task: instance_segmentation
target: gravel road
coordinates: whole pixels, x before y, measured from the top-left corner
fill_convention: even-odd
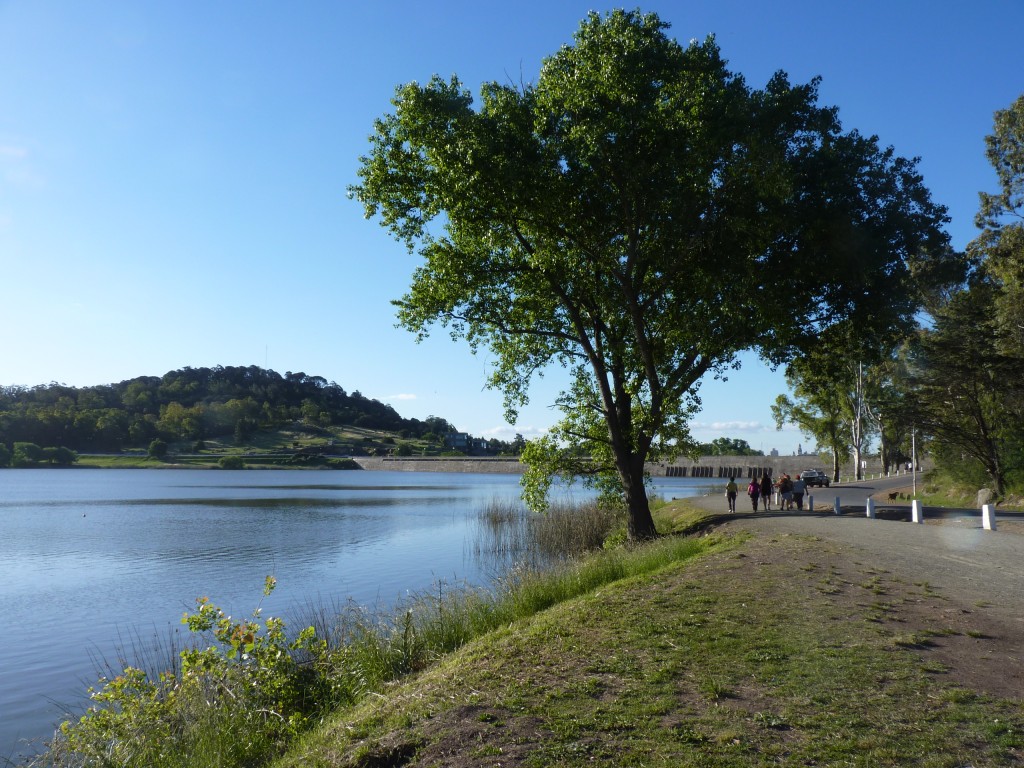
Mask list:
[[[803,536],[822,541],[822,562],[838,565],[844,573],[887,572],[896,582],[906,585],[904,595],[888,594],[885,599],[900,602],[906,612],[920,599],[909,594],[923,584],[939,601],[920,605],[915,617],[907,613],[906,628],[936,628],[953,633],[938,640],[924,653],[946,665],[949,679],[980,692],[1024,701],[1024,513],[997,513],[996,530],[983,530],[979,510],[945,510],[925,508],[925,524],[909,522],[909,503],[887,501],[894,488],[907,488],[907,477],[855,483],[823,489],[827,512],[752,512],[725,513],[725,498],[718,495],[687,500],[722,515],[715,521],[725,529],[749,530],[761,540],[782,536]],[[868,496],[879,502],[883,517],[868,520],[863,511]],[[844,513],[836,516],[830,506],[839,495]]]
[[[880,506],[897,513],[902,505],[887,502],[888,492],[909,485],[907,477],[857,483],[820,490],[830,509],[825,513],[787,512],[723,514],[719,521],[727,527],[748,530],[760,536],[782,533],[810,535],[835,543],[851,556],[885,569],[909,584],[926,582],[946,599],[968,611],[982,612],[1001,629],[1004,659],[1024,669],[1024,531],[1024,517],[1019,513],[997,513],[997,531],[983,530],[978,510],[925,510],[925,525],[890,519],[867,519],[863,512],[868,495],[887,500]],[[724,498],[707,496],[691,500],[710,511],[723,512]],[[844,511],[839,517],[831,512],[832,499],[840,495]],[[903,502],[902,508],[909,508],[909,502]]]

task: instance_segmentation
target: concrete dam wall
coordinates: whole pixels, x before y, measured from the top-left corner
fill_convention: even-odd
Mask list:
[[[702,457],[697,461],[684,459],[671,463],[650,463],[647,468],[650,475],[656,477],[726,478],[731,477],[747,479],[764,475],[778,476],[785,472],[793,476],[807,469],[820,469],[831,476],[831,465],[824,463],[814,453],[798,456],[725,456]],[[499,457],[353,457],[363,469],[370,470],[522,474],[525,468],[517,458]],[[868,458],[866,473],[878,473],[882,471],[879,458]],[[854,473],[851,463],[841,470],[844,478]]]

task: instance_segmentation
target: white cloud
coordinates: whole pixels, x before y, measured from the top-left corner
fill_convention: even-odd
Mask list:
[[[402,394],[397,394],[385,397],[383,401],[411,401],[419,399],[415,394],[404,393]]]
[[[494,439],[499,439],[505,441],[512,441],[518,433],[528,440],[539,437],[547,433],[549,428],[545,427],[525,426],[515,426],[503,425],[484,430],[479,436]]]
[[[769,427],[756,420],[752,421],[735,420],[733,421],[722,421],[706,422],[696,421],[690,423],[691,430],[733,431],[748,432],[755,432],[766,431]],[[774,431],[774,424],[770,427]]]

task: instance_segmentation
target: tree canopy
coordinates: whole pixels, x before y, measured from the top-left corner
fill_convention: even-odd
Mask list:
[[[437,324],[494,356],[489,385],[503,390],[509,420],[527,400],[531,378],[553,364],[571,373],[571,383],[558,402],[564,417],[547,439],[526,447],[528,499],[540,507],[551,473],[584,474],[625,497],[633,538],[655,535],[645,489],[644,462],[694,449],[687,423],[700,404],[697,388],[704,375],[725,373],[740,351],[751,348],[780,363],[829,326],[848,321],[870,332],[909,322],[919,299],[912,280],[932,269],[945,244],[944,209],[932,202],[915,165],[869,137],[842,129],[836,108],[818,106],[818,81],[796,86],[780,71],[760,90],[729,70],[713,37],[681,47],[656,14],[618,11],[587,16],[570,44],[545,59],[535,84],[483,83],[478,106],[457,77],[398,86],[391,113],[378,119],[352,193],[400,240],[423,257],[407,294],[397,302],[399,323],[421,337]]]
[[[968,288],[957,294],[936,314],[930,327],[922,329],[908,348],[907,359],[913,395],[915,422],[936,441],[940,461],[956,464],[968,461],[982,468],[991,481],[993,490],[1001,497],[1006,491],[1009,470],[1020,466],[1024,451],[1024,386],[1021,382],[1022,360],[1005,352],[1005,337],[993,316],[997,288],[989,281],[977,280]]]
[[[998,193],[980,193],[980,207],[975,221],[981,232],[968,249],[983,265],[988,275],[998,286],[995,304],[1005,343],[1012,345],[1014,354],[1024,356],[1024,95],[1020,95],[1010,107],[995,113],[993,133],[986,137],[987,156],[997,174],[999,185]]]

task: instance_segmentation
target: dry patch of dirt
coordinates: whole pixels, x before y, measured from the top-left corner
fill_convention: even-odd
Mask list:
[[[865,552],[850,552],[836,546],[822,547],[818,544],[803,553],[829,571],[830,602],[849,616],[877,622],[896,633],[900,644],[918,653],[922,661],[949,681],[972,691],[998,698],[1024,698],[1024,638],[1002,613],[985,604],[968,604],[933,590],[926,584],[910,583],[899,576],[896,564],[873,559]],[[756,579],[760,570],[769,566],[780,567],[792,561],[794,554],[791,546],[753,544],[757,556],[740,559],[737,567],[746,571],[746,578]]]

